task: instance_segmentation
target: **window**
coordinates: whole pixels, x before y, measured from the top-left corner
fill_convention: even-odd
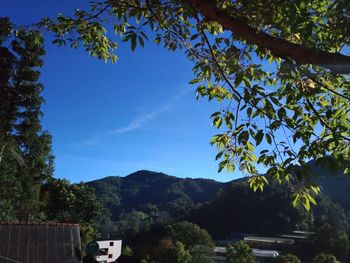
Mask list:
[[[99,250],[97,254],[99,256],[104,255],[108,255],[108,248],[103,248]]]
[[[114,242],[110,242],[110,246],[114,246]]]

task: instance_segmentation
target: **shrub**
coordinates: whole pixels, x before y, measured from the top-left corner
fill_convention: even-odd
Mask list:
[[[256,263],[256,259],[249,245],[243,241],[240,241],[231,246],[230,245],[226,247],[226,262],[231,263]]]
[[[301,261],[297,256],[290,254],[286,254],[281,256],[280,256],[276,258],[271,262],[275,263],[301,263]]]
[[[320,253],[320,254],[316,256],[313,260],[313,263],[340,263],[336,258],[335,256],[328,254]]]

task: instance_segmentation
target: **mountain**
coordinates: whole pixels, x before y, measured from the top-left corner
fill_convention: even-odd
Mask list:
[[[311,179],[321,186],[323,194],[328,197],[334,202],[339,204],[346,212],[350,212],[350,173],[344,174],[344,168],[339,167],[336,161],[335,161],[330,158],[324,158],[318,161],[313,160],[307,163],[308,169],[311,169]]]
[[[166,211],[172,216],[181,214],[186,209],[199,203],[207,202],[213,200],[219,190],[223,188],[225,184],[213,180],[205,179],[200,179],[180,178],[168,175],[163,173],[141,170],[124,177],[112,176],[89,182],[86,184],[95,189],[97,197],[111,213],[111,218],[116,221],[122,213],[134,210],[142,211],[151,205],[155,206],[161,211]]]
[[[284,233],[302,226],[306,223],[308,214],[301,210],[294,209],[291,204],[292,194],[286,187],[271,181],[269,186],[265,188],[263,194],[260,191],[254,192],[249,188],[248,178],[242,178],[228,183],[212,201],[194,209],[187,219],[197,224],[206,229],[215,238],[219,239],[226,238],[229,233],[256,233],[264,235],[273,235],[277,233]],[[317,214],[329,208],[322,208],[326,200],[339,205],[345,212],[345,214],[350,213],[350,176],[342,173],[340,167],[330,167],[330,164],[322,165],[312,161],[307,165],[309,165],[311,180],[320,185],[322,190],[321,196],[317,198],[319,205],[312,210]]]
[[[316,181],[321,185],[323,193],[327,196],[333,201],[339,204],[346,212],[350,212],[350,176],[346,175],[342,175],[344,176],[336,176],[320,178]]]
[[[123,177],[111,176],[86,183],[91,187],[95,189],[97,197],[103,204],[109,213],[105,216],[101,223],[101,232],[125,238],[135,235],[141,231],[147,231],[151,225],[157,222],[161,224],[180,219],[185,219],[193,222],[208,230],[214,238],[224,238],[228,233],[241,232],[248,232],[269,234],[286,232],[305,223],[305,215],[291,206],[292,197],[290,191],[273,182],[262,192],[254,192],[250,189],[246,178],[237,179],[227,183],[221,183],[213,180],[203,179],[180,178],[162,173],[142,170]],[[346,212],[350,212],[350,176],[339,176],[339,173],[330,171],[327,167],[318,167],[314,162],[310,164],[313,171],[314,180],[321,185],[324,195],[329,197],[334,202],[339,204]]]

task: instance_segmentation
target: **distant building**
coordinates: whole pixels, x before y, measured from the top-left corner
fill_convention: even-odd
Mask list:
[[[97,254],[96,259],[97,262],[106,263],[114,262],[120,257],[121,253],[122,245],[122,241],[120,240],[97,240],[98,246],[99,244],[99,249]]]
[[[16,262],[25,263],[61,263],[65,262],[76,263],[81,263],[81,245],[79,225],[75,224],[43,223],[14,223],[0,222],[0,263],[12,263]]]
[[[266,250],[256,249],[252,249],[252,251],[255,256],[259,261],[260,262],[274,258],[279,256],[279,251],[273,250]],[[216,263],[226,262],[226,248],[224,247],[215,247],[214,252],[214,254],[212,258]]]
[[[268,243],[279,244],[290,245],[294,245],[294,240],[290,238],[286,238],[268,237],[250,236],[248,237],[244,237],[244,241],[250,243],[250,242],[259,243]]]

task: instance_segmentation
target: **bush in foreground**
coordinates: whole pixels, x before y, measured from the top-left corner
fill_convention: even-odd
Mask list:
[[[337,260],[335,256],[328,254],[327,254],[322,253],[318,255],[313,259],[313,263],[339,263],[341,262]]]
[[[275,263],[301,263],[301,261],[297,256],[290,254],[286,254],[281,256],[280,256],[276,258],[271,262]]]

